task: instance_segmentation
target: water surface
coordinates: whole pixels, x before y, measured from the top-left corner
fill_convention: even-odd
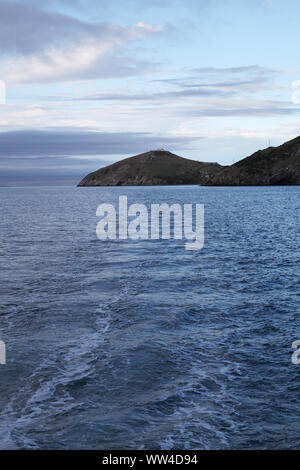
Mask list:
[[[7,344],[7,364],[0,367],[0,448],[59,449],[206,449],[300,448],[300,367],[291,363],[291,343],[300,337],[299,319],[300,307],[299,284],[300,239],[299,235],[300,187],[209,188],[193,186],[185,187],[93,188],[49,187],[39,188],[0,188],[1,224],[0,264],[0,338]],[[117,203],[119,195],[127,195],[129,203],[205,203],[205,245],[202,251],[186,251],[182,241],[99,241],[96,237],[96,208],[102,202]]]

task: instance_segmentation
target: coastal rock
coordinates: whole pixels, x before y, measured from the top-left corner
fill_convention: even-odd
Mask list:
[[[217,186],[235,186],[270,185],[300,185],[300,136],[277,147],[271,147],[256,152],[252,155],[238,162],[231,166],[225,167],[217,174],[203,184]]]
[[[208,163],[195,161],[180,157],[170,152],[163,150],[154,150],[122,160],[118,162],[100,169],[94,172],[89,174],[80,182],[78,186],[129,186],[168,185],[177,185],[202,184],[206,182],[219,172],[223,167],[216,163]]]

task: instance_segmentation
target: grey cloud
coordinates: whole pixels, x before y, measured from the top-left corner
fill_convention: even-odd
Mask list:
[[[47,5],[57,8],[62,7],[69,7],[76,8],[80,11],[83,11],[91,7],[94,11],[106,9],[104,11],[113,11],[117,8],[124,7],[124,0],[51,0],[47,0]],[[207,8],[216,0],[186,0],[184,4],[183,4],[182,0],[164,0],[163,2],[160,0],[149,0],[143,3],[143,11],[153,10],[160,9],[158,10],[168,12],[170,8],[185,7],[187,11],[196,10],[207,11]],[[129,9],[141,8],[141,4],[140,0],[126,0],[126,8]],[[40,0],[26,0],[33,4],[38,5],[40,4]]]
[[[195,139],[187,137],[166,137],[156,136],[150,133],[112,133],[81,131],[82,130],[64,131],[22,131],[13,131],[0,133],[0,158],[17,157],[67,156],[115,155],[125,155],[138,153],[154,148],[165,147],[173,151],[184,148]]]
[[[172,151],[182,151],[195,139],[183,137],[161,137],[146,133],[105,133],[69,130],[61,131],[54,130],[50,131],[27,131],[0,132],[0,185],[61,184],[70,184],[75,185],[86,174],[121,158],[120,155],[126,157],[152,149],[164,147]]]
[[[253,64],[254,65],[235,67],[203,67],[195,68],[194,71],[195,72],[203,74],[204,73],[206,74],[211,73],[216,74],[225,73],[234,74],[258,72],[268,73],[275,72],[273,71],[275,70],[266,68]]]
[[[60,80],[91,80],[100,78],[103,79],[135,76],[141,74],[156,70],[160,65],[157,63],[148,61],[132,57],[117,55],[111,53],[102,59],[100,68],[98,62],[94,63],[92,66],[76,71],[61,73]],[[54,76],[52,79],[46,78],[45,81],[48,82],[58,80]]]
[[[189,109],[185,111],[185,114],[190,116],[213,117],[231,117],[235,116],[258,117],[275,117],[281,115],[292,115],[299,114],[300,108],[290,107],[283,107],[279,105],[278,106],[274,105],[275,106],[263,106],[255,107],[247,106],[231,107],[225,108],[217,107],[194,109]]]
[[[193,97],[201,96],[205,97],[212,96],[229,96],[230,93],[220,90],[211,90],[198,87],[194,89],[190,90],[175,91],[165,92],[145,93],[141,94],[99,94],[73,99],[75,101],[152,101],[173,99]]]
[[[273,69],[262,67],[255,65],[250,65],[252,66],[221,68],[209,68],[205,67],[192,70],[193,75],[177,78],[156,80],[160,82],[182,88],[197,88],[201,87],[224,88],[229,88],[237,90],[244,90],[248,91],[253,90],[255,91],[264,86],[281,73]]]
[[[55,11],[46,11],[32,3],[19,3],[0,0],[0,53],[2,57],[1,70],[2,78],[11,83],[42,83],[72,80],[121,77],[136,75],[155,68],[158,64],[150,60],[141,59],[131,52],[126,54],[126,44],[131,41],[138,40],[148,35],[161,32],[163,28],[142,23],[126,27],[105,22],[99,23],[78,19],[73,16]]]
[[[222,81],[200,82],[198,78],[191,77],[193,78],[177,79],[167,79],[159,81],[162,82],[177,86],[181,88],[214,88],[218,89],[222,88],[243,89],[248,89],[255,87],[256,90],[268,80],[264,77],[255,77],[247,79],[233,80]]]
[[[47,12],[28,4],[0,0],[0,51],[5,54],[15,54],[26,55],[42,51],[51,46],[67,45],[67,44],[88,36],[95,36],[101,38],[101,35],[107,34],[110,29],[108,25],[102,24],[93,24],[77,19],[73,17],[55,12]],[[117,34],[123,34],[120,28]]]
[[[75,100],[116,101],[131,101],[168,100],[189,97],[227,97],[236,95],[242,91],[247,92],[255,92],[269,85],[270,80],[279,72],[269,69],[253,65],[254,66],[226,68],[203,68],[194,70],[195,75],[181,78],[170,78],[155,80],[151,81],[154,83],[161,83],[175,87],[175,90],[160,92],[156,92],[129,94],[112,93],[108,94],[96,94],[79,98]],[[215,79],[220,76],[220,81]]]

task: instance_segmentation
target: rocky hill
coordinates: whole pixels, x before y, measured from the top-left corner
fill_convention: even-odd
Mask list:
[[[135,185],[176,185],[203,184],[214,177],[223,167],[216,163],[207,163],[186,159],[164,150],[155,150],[125,159],[89,174],[80,182],[78,186],[112,186]]]
[[[219,186],[265,185],[300,185],[300,137],[293,139],[278,147],[270,147],[264,150],[261,150],[229,167],[225,167],[204,184]]]

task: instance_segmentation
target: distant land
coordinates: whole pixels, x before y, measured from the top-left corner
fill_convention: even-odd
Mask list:
[[[271,147],[256,152],[252,155],[228,167],[223,167],[220,172],[204,184],[211,185],[233,186],[266,185],[300,185],[300,136],[277,147]]]
[[[123,186],[130,185],[134,186],[145,185],[188,185],[203,184],[209,180],[220,171],[223,167],[216,163],[205,163],[183,158],[165,150],[154,150],[125,159],[89,174],[80,182],[78,186]]]
[[[200,162],[183,158],[164,150],[157,150],[151,151],[125,159],[89,174],[77,186],[94,186],[159,185],[193,185],[198,184],[212,186],[243,186],[276,185],[300,185],[300,136],[277,147],[270,147],[256,152],[252,155],[230,166],[222,166],[216,163]]]

